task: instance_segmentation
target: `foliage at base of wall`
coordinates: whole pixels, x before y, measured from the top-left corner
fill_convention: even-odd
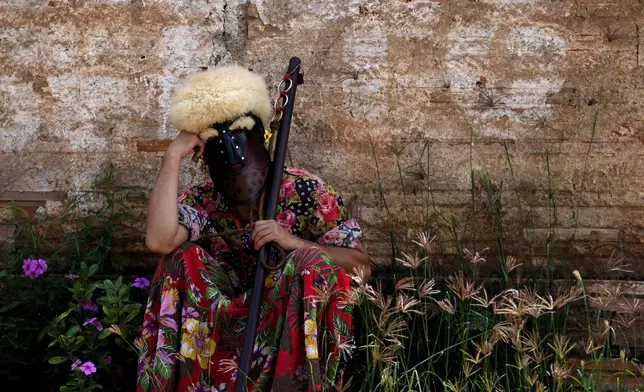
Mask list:
[[[134,255],[120,252],[123,245],[141,237],[141,218],[125,197],[136,189],[117,185],[114,168],[109,167],[98,175],[91,189],[80,193],[67,202],[55,217],[40,213],[30,217],[18,204],[7,208],[13,217],[14,232],[11,245],[2,254],[2,269],[0,275],[0,379],[4,379],[9,390],[90,391],[99,388],[105,390],[132,390],[136,377],[136,359],[131,343],[142,327],[142,305],[146,301],[147,293],[136,273],[149,274],[153,265],[143,267]],[[112,324],[120,326],[120,335],[111,333],[109,328]]]

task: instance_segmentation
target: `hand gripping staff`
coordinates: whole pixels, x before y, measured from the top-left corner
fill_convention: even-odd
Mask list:
[[[279,192],[281,185],[290,127],[297,86],[303,83],[303,77],[300,58],[292,57],[289,62],[288,70],[279,86],[280,94],[275,104],[275,114],[279,123],[279,130],[276,137],[275,143],[272,174],[270,184],[263,197],[264,220],[275,219]],[[236,386],[236,392],[247,392],[247,376],[249,372],[258,321],[260,312],[266,269],[271,267],[267,265],[268,249],[273,244],[266,244],[258,252],[256,258],[256,271],[248,317],[240,358]]]

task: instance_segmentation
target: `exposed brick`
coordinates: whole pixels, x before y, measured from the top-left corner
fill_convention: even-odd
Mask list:
[[[138,140],[137,143],[137,151],[151,152],[164,151],[166,150],[172,141],[173,140]]]
[[[18,202],[25,201],[64,201],[67,197],[67,193],[59,191],[47,192],[16,192],[8,191],[6,192],[0,192],[0,201],[14,201]]]
[[[582,370],[595,377],[597,377],[598,383],[597,387],[609,389],[622,388],[626,388],[630,390],[635,390],[643,384],[638,376],[639,372],[639,367],[635,364],[629,361],[624,362],[618,359],[603,359],[597,362],[589,358],[585,358]],[[627,347],[632,346],[637,347],[637,342],[630,341],[621,343],[620,347]],[[581,363],[581,358],[573,362]]]
[[[33,217],[39,209],[45,206],[45,201],[26,201],[18,203],[15,204],[21,212],[20,215],[23,215],[27,217]],[[11,208],[15,205],[9,202],[0,202],[0,208]],[[9,218],[2,217],[2,221],[10,222],[13,216]]]

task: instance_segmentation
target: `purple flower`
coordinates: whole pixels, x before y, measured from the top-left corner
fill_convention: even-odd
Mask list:
[[[80,360],[76,360],[71,366],[71,369],[74,370],[81,364],[81,361]]]
[[[145,371],[147,367],[149,362],[147,358],[144,356],[140,356],[138,362],[138,373],[136,374],[141,374]]]
[[[75,274],[68,274],[64,276],[66,277],[65,278],[73,280],[78,279],[79,276]]]
[[[192,293],[196,302],[200,302],[202,298],[203,298],[199,288],[196,285],[192,284],[190,286],[190,293]]]
[[[156,355],[156,359],[168,364],[172,364],[174,362],[173,361],[169,354],[162,350],[158,350]]]
[[[321,273],[314,278],[314,285],[315,285],[319,288],[323,289],[326,288],[327,284],[327,282],[325,278]]]
[[[192,318],[197,319],[198,315],[197,311],[193,308],[189,306],[185,306],[187,307],[183,308],[182,315],[182,323],[185,323],[188,318]]]
[[[212,390],[207,386],[205,386],[198,382],[196,385],[189,386],[189,392],[209,392]]]
[[[102,331],[103,329],[103,328],[102,324],[98,321],[96,317],[94,317],[87,320],[83,323],[83,326],[89,325],[93,325],[98,331]]]
[[[43,274],[48,270],[48,266],[46,261],[41,259],[36,260],[34,259],[26,259],[24,262],[22,267],[24,274],[32,279],[36,279]]]
[[[82,309],[87,310],[93,311],[97,311],[98,310],[98,306],[89,299],[87,300],[81,301],[81,305]]]
[[[112,361],[112,356],[110,355],[105,356],[104,358],[108,363],[109,365]]]
[[[150,283],[148,279],[141,277],[137,277],[132,285],[132,287],[137,287],[135,288],[143,289],[149,287]]]
[[[86,362],[79,367],[79,368],[85,375],[89,375],[96,372],[96,368],[94,364],[91,362]]]
[[[142,333],[145,338],[157,335],[158,331],[158,324],[156,315],[149,313],[145,315]]]

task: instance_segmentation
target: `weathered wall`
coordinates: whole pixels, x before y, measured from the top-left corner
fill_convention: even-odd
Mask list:
[[[472,193],[471,173],[486,174],[497,185],[503,184],[501,199],[507,247],[538,264],[549,232],[557,228],[560,240],[576,235],[571,247],[567,241],[552,242],[574,267],[594,269],[597,258],[580,257],[592,246],[608,243],[624,245],[636,257],[644,252],[644,150],[644,50],[641,46],[644,6],[641,0],[347,0],[252,0],[250,6],[244,0],[5,0],[0,3],[0,188],[2,200],[21,199],[31,206],[55,207],[59,200],[86,186],[100,168],[113,163],[123,183],[151,187],[167,140],[177,132],[166,123],[169,98],[181,77],[202,67],[238,62],[266,75],[271,86],[276,86],[290,56],[297,55],[303,60],[306,83],[299,91],[290,147],[292,163],[319,173],[346,195],[360,197],[361,214],[373,255],[382,261],[390,255],[389,227],[400,231],[430,221],[444,240],[449,240],[448,221],[454,216],[458,235],[471,249],[473,241],[492,240],[490,219],[479,218],[488,207],[481,188]],[[201,174],[187,163],[181,181],[191,183]],[[644,276],[644,266],[635,262],[635,268]]]

